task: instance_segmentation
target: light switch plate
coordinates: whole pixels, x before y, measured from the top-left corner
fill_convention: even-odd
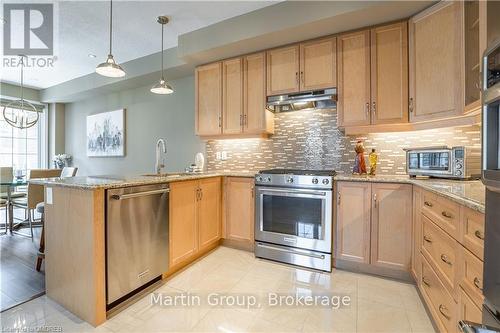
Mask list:
[[[47,187],[46,190],[45,200],[46,204],[53,204],[53,200],[52,189],[51,187]]]

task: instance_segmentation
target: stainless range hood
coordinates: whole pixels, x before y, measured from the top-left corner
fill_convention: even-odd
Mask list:
[[[327,89],[283,95],[273,96],[267,97],[267,109],[272,112],[278,113],[311,109],[336,109],[337,92],[337,88],[331,88]]]

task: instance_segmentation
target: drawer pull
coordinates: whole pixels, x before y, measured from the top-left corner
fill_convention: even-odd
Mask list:
[[[449,320],[451,317],[451,316],[444,312],[448,311],[448,310],[445,305],[440,304],[439,306],[439,310],[442,315],[447,319]]]
[[[441,256],[441,260],[446,263],[450,265],[452,265],[452,263],[445,254],[442,254]]]
[[[429,242],[427,243],[432,243],[432,239],[425,235],[423,237],[424,241]]]
[[[449,213],[445,211],[442,211],[441,215],[442,213],[442,217],[443,216],[447,218],[451,218],[450,219],[453,217],[452,214]]]
[[[483,289],[481,287],[481,283],[479,278],[475,277],[473,281],[473,282],[477,289],[478,288],[481,292]]]
[[[424,204],[429,207],[433,207],[433,204],[431,202],[425,201],[424,200]]]
[[[482,232],[478,230],[476,230],[474,234],[476,237],[482,240],[484,240],[484,236]]]
[[[426,286],[430,287],[431,285],[430,284],[425,277],[422,277],[422,281]]]

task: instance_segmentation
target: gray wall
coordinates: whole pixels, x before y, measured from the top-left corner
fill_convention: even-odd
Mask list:
[[[198,152],[205,152],[205,144],[194,135],[194,77],[191,76],[170,82],[176,91],[170,95],[156,95],[149,92],[150,86],[133,89],[66,104],[65,113],[65,152],[73,156],[73,164],[79,168],[78,175],[92,175],[115,174],[119,175],[149,173],[153,171],[155,158],[155,144],[158,138],[165,138],[167,142],[167,150],[166,161],[167,171],[180,171],[194,161],[194,155]],[[125,107],[126,137],[126,152],[125,157],[94,157],[90,158],[86,156],[86,116],[92,114],[119,109]]]

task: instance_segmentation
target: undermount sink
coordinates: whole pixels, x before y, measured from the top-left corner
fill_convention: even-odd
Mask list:
[[[179,177],[185,174],[186,173],[161,173],[159,174],[145,174],[142,176],[151,177]]]

